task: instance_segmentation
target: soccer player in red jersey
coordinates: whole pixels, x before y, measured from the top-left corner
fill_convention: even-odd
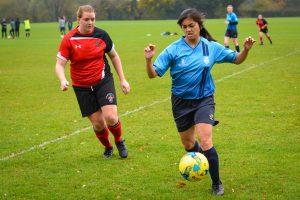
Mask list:
[[[92,124],[95,133],[99,141],[106,147],[102,158],[110,158],[113,154],[113,146],[109,139],[109,130],[113,135],[120,157],[125,158],[129,155],[124,141],[122,138],[122,130],[120,121],[117,112],[117,101],[113,77],[106,55],[109,57],[117,73],[123,93],[126,94],[130,92],[130,85],[126,80],[124,75],[120,58],[110,37],[107,32],[94,26],[95,24],[95,12],[92,6],[88,5],[78,7],[77,16],[78,26],[67,34],[63,38],[58,51],[55,70],[60,83],[60,90],[65,91],[69,89],[69,83],[65,76],[65,66],[70,59],[70,69],[73,89],[74,89],[81,112],[83,117],[88,117]]]
[[[268,24],[266,20],[265,20],[261,14],[259,14],[257,19],[256,22],[257,28],[258,26],[260,41],[260,45],[263,45],[264,44],[263,39],[263,34],[265,34],[271,45],[272,43],[272,41],[270,36],[268,32]]]

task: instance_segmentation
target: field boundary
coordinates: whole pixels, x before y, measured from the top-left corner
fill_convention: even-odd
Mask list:
[[[53,139],[49,140],[37,145],[35,145],[27,149],[16,152],[10,153],[9,155],[2,157],[0,157],[0,161],[4,161],[9,160],[18,156],[22,155],[40,148],[42,148],[50,144],[55,143],[79,134],[92,128],[92,126],[90,126],[75,131],[69,134]],[[238,71],[229,75],[225,76],[222,78],[215,80],[215,83],[218,83],[249,71],[258,67],[270,64],[286,57],[300,53],[300,49],[295,49],[295,50],[279,57],[274,58],[271,60],[251,65],[248,67],[240,71]],[[120,117],[124,117],[135,113],[155,105],[163,103],[171,99],[168,97],[161,100],[159,100],[155,101],[150,104],[142,106],[126,112],[120,115]]]

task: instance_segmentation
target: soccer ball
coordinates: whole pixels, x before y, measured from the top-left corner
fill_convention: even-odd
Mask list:
[[[179,164],[179,170],[183,178],[189,181],[198,181],[203,179],[209,172],[209,164],[207,159],[203,154],[196,152],[189,152],[182,157]]]

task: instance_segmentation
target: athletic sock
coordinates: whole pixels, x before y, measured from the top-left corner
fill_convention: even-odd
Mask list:
[[[122,132],[122,128],[120,120],[118,120],[118,121],[115,125],[111,126],[108,126],[109,131],[110,130],[114,137],[115,142],[123,141],[122,140],[122,136],[121,138]]]
[[[239,45],[235,47],[237,52],[240,52],[240,48]]]
[[[260,44],[263,44],[263,37],[260,37]]]
[[[207,159],[208,159],[209,165],[209,170],[210,174],[213,184],[214,185],[218,185],[222,182],[220,182],[219,173],[219,161],[217,152],[215,148],[213,146],[212,148],[203,152]]]
[[[194,147],[188,150],[189,149],[184,149],[188,152],[198,152],[202,153],[203,152],[200,146],[199,145],[199,144],[196,140],[194,146]]]
[[[112,148],[112,145],[109,139],[109,132],[107,127],[101,131],[95,131],[94,129],[94,131],[96,135],[96,136],[103,145],[107,148]]]

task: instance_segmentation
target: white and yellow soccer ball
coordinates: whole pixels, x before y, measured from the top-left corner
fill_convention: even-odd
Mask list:
[[[207,159],[203,154],[196,152],[189,152],[182,157],[179,164],[179,170],[183,178],[189,181],[198,181],[203,179],[209,172],[209,164]]]

